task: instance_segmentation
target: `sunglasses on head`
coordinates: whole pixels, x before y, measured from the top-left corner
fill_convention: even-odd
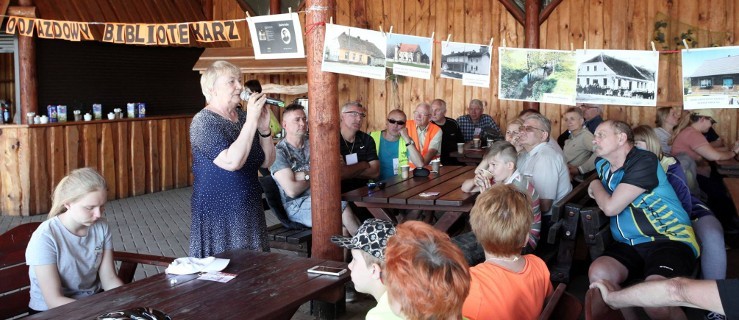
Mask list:
[[[401,120],[387,119],[387,121],[391,124],[405,125],[406,123],[406,121]]]
[[[710,121],[712,125],[717,123],[713,118],[709,116],[705,116],[694,113],[693,112],[690,116],[691,120],[694,122],[696,122],[702,119],[706,119]]]

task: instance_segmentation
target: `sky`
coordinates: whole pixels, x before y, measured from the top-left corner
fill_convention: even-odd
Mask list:
[[[739,55],[739,46],[734,46],[732,47],[700,48],[696,49],[682,50],[682,64],[683,66],[682,75],[692,75],[697,68],[706,60],[714,59],[723,57]]]

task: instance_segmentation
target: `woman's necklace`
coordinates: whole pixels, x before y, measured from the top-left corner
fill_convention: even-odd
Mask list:
[[[519,260],[521,258],[520,255],[515,255],[515,256],[511,258],[509,257],[497,257],[493,256],[486,259],[486,262],[496,261],[511,262],[515,262]]]

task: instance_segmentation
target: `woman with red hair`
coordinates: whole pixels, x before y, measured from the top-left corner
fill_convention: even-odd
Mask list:
[[[384,277],[392,310],[397,315],[406,319],[416,320],[423,319],[462,319],[462,306],[469,292],[470,278],[468,266],[460,249],[452,243],[448,235],[423,222],[417,221],[408,221],[397,226],[395,235],[389,239],[386,251],[386,267]]]

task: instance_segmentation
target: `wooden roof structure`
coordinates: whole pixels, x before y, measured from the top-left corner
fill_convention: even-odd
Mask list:
[[[255,60],[254,55],[253,47],[240,47],[230,48],[206,48],[192,69],[203,73],[215,60],[225,60],[239,67],[242,73],[250,73],[254,74],[267,73],[307,73],[306,58],[292,59]]]
[[[32,5],[36,7],[36,17],[42,19],[66,21],[95,22],[124,23],[174,23],[204,21],[212,20],[212,17],[207,17],[204,10],[204,3],[200,0],[138,0],[134,1],[84,0],[32,0]],[[229,45],[223,42],[212,42],[208,43],[192,41],[186,46],[203,47],[222,47]],[[0,0],[0,9],[4,15],[8,6],[19,6],[19,0]],[[95,39],[101,39],[104,25],[90,25]]]

